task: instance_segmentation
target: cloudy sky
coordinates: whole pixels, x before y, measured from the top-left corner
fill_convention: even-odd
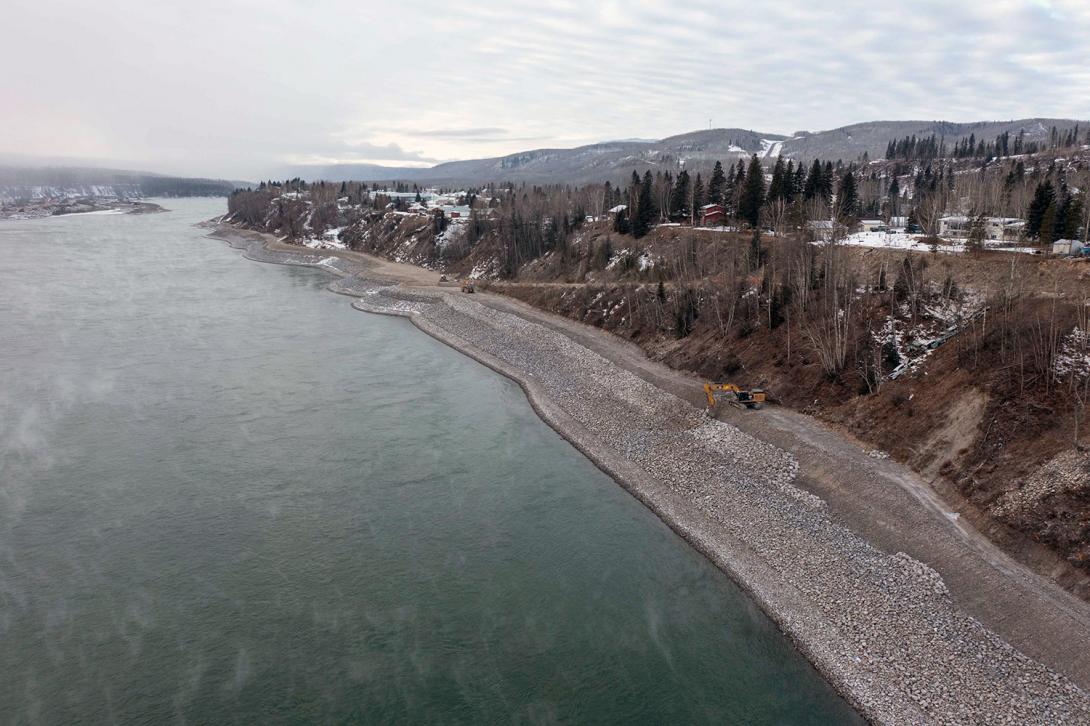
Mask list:
[[[11,0],[0,13],[0,156],[66,157],[167,172],[253,179],[276,175],[292,164],[350,162],[410,165],[623,138],[656,138],[715,125],[788,133],[879,119],[983,120],[1042,116],[1090,119],[1090,69],[1085,50],[1090,33],[1090,4],[1082,0],[961,0],[885,2],[791,2],[510,0],[486,3],[283,0],[140,2]]]

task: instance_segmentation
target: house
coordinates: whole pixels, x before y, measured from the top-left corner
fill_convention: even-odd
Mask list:
[[[835,223],[831,220],[815,220],[808,222],[807,226],[816,240],[830,240],[833,236],[835,228]]]
[[[1084,247],[1083,243],[1077,240],[1067,239],[1063,239],[1053,242],[1052,249],[1052,253],[1056,255],[1077,255],[1081,254]]]
[[[1019,239],[1026,223],[1018,218],[996,217],[987,217],[983,219],[984,231],[984,237],[987,239],[1013,241]],[[976,217],[961,215],[952,215],[940,219],[940,236],[948,238],[969,238]]]
[[[986,220],[987,232],[988,239],[999,239],[1007,241],[1016,241],[1022,237],[1025,225],[1025,221],[1018,218],[1011,218],[991,217]]]
[[[939,222],[939,236],[946,238],[968,238],[972,225],[972,218],[962,215],[953,215],[942,217]]]
[[[860,231],[865,232],[884,232],[888,231],[888,226],[882,220],[874,219],[864,219],[859,221]]]
[[[700,224],[703,226],[718,226],[722,224],[726,217],[726,210],[722,205],[716,204],[708,204],[700,207]]]
[[[902,229],[908,226],[908,220],[907,216],[891,216],[888,225],[890,228],[897,229]]]

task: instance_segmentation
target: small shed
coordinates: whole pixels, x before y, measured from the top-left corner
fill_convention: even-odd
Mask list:
[[[808,226],[815,239],[820,240],[827,240],[832,239],[835,228],[835,223],[831,220],[813,220],[808,222]]]
[[[1053,242],[1052,249],[1052,253],[1056,255],[1077,255],[1081,254],[1084,247],[1083,243],[1077,240],[1067,239],[1063,239]]]

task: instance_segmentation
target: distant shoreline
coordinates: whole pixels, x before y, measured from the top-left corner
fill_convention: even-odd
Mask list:
[[[0,206],[0,220],[27,220],[86,214],[152,214],[168,211],[159,204],[144,201],[110,200],[91,198],[85,198],[78,200],[53,200],[49,199],[37,200],[18,205],[12,204]]]

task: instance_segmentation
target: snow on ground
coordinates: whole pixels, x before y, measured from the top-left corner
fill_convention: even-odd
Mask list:
[[[1061,349],[1054,362],[1054,370],[1057,375],[1062,377],[1070,374],[1081,379],[1090,374],[1090,332],[1084,331],[1076,327],[1065,337],[1061,345]]]
[[[886,249],[900,249],[909,251],[926,252],[936,251],[941,253],[954,254],[964,253],[966,249],[964,243],[960,241],[952,243],[945,241],[934,248],[921,237],[900,233],[878,232],[860,232],[846,236],[839,242],[844,245]],[[1005,246],[1009,244],[1001,240],[984,240],[984,246],[995,251],[1003,251],[1034,254],[1038,251],[1033,248],[1029,247]]]
[[[466,220],[462,219],[455,219],[450,221],[446,229],[437,236],[435,242],[436,246],[441,250],[445,249],[450,245],[458,242],[465,238],[467,229]]]
[[[493,262],[492,260],[486,260],[477,264],[468,275],[469,279],[480,279],[487,276],[491,273]]]
[[[626,248],[616,253],[606,264],[606,269],[613,269],[623,262],[632,255],[631,251]]]
[[[343,243],[339,240],[339,235],[343,229],[343,228],[333,228],[326,231],[321,238],[314,238],[303,241],[304,246],[313,249],[347,249],[347,245]]]
[[[761,158],[773,159],[779,156],[783,145],[784,141],[776,141],[765,139],[761,139],[762,149]]]

